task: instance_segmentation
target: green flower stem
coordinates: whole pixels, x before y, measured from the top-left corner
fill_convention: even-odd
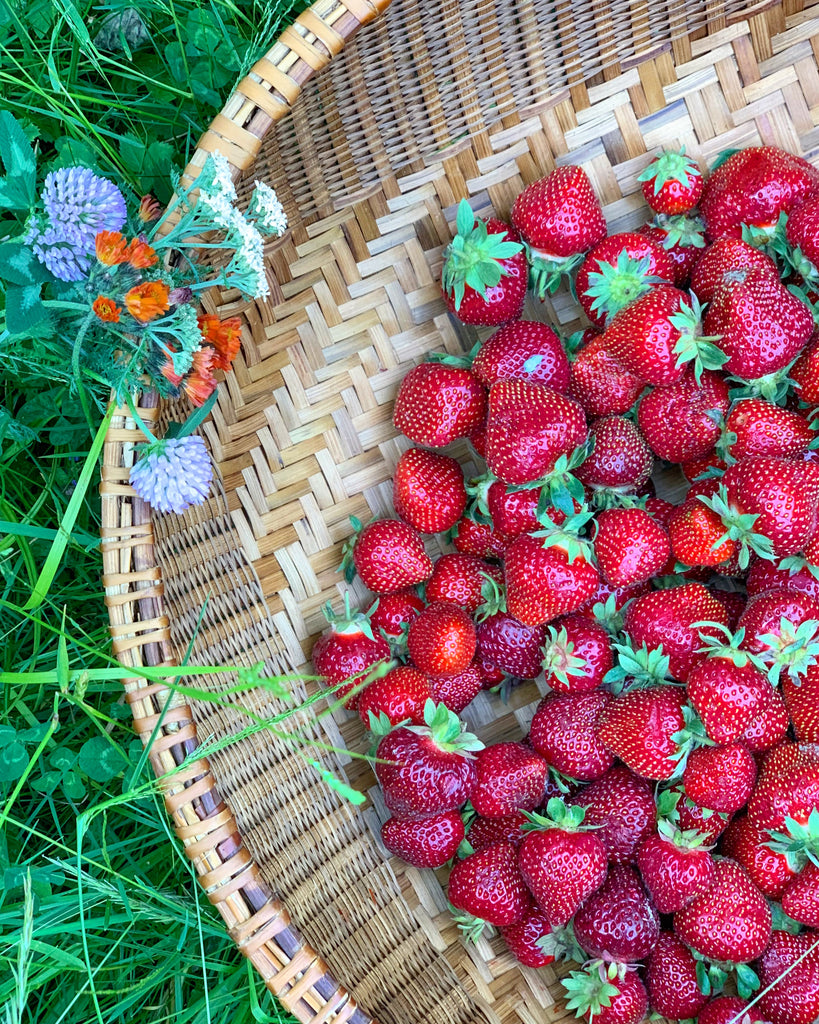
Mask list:
[[[87,313],[86,317],[80,325],[72,350],[72,370],[78,393],[85,418],[88,424],[90,433],[94,436],[94,422],[81,377],[80,358],[83,341],[91,325],[96,318],[96,314],[92,311]],[[88,309],[86,307],[80,306],[80,308]]]
[[[125,396],[127,404],[133,418],[140,429],[150,442],[156,443],[157,439],[138,412],[132,394],[128,391]]]

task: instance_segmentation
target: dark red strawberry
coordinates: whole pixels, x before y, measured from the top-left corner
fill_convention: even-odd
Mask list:
[[[476,634],[474,625],[469,615],[461,608],[449,602],[436,602],[427,606],[410,624],[407,642],[410,656],[417,667],[431,676],[458,676],[469,668],[476,651]]]
[[[599,335],[586,344],[575,356],[571,368],[571,379],[568,393],[580,403],[589,417],[596,417],[626,413],[632,408],[644,387],[642,379],[630,371],[609,351],[604,342],[603,335]]]
[[[594,540],[594,551],[599,569],[604,579],[613,586],[629,586],[648,581],[660,572],[667,561],[671,550],[668,532],[643,509],[636,508],[615,508],[600,512],[596,517],[597,530]]]
[[[660,924],[658,913],[645,891],[636,870],[628,865],[612,865],[602,886],[587,899],[574,915],[573,930],[578,943],[589,956],[619,963],[634,963],[649,956],[659,938]]]
[[[759,752],[767,750],[779,743],[786,735],[790,722],[786,706],[779,691],[773,689],[770,702],[761,713],[754,718],[742,734],[741,741],[753,752]]]
[[[697,962],[688,947],[671,932],[662,932],[646,966],[645,980],[651,1009],[662,1016],[677,1020],[696,1018],[699,1011],[708,999],[700,990],[697,975]]]
[[[490,389],[486,438],[486,462],[498,479],[507,484],[522,484],[538,479],[551,471],[561,456],[569,456],[587,437],[585,414],[579,403],[549,387],[521,380],[501,380]]]
[[[650,779],[668,779],[677,771],[680,747],[675,737],[684,730],[685,724],[682,708],[685,702],[685,692],[670,686],[655,686],[625,692],[605,704],[598,722],[597,734],[601,743],[639,776]]]
[[[795,680],[801,677],[815,661],[819,651],[819,602],[803,592],[785,588],[767,591],[750,598],[739,621],[739,627],[746,631],[741,646],[769,667],[768,676],[775,683],[783,672]]]
[[[700,806],[732,815],[745,805],[753,790],[757,772],[756,763],[751,752],[741,743],[735,742],[721,746],[704,746],[690,752],[683,774],[683,782],[687,796]]]
[[[729,644],[716,639],[707,644],[707,656],[692,669],[687,680],[688,697],[701,720],[710,739],[719,744],[732,743],[740,738],[753,720],[770,704],[772,697],[771,685],[765,675],[751,660],[747,652],[737,649],[744,636],[732,637]]]
[[[521,320],[502,327],[488,338],[480,347],[472,362],[472,371],[485,387],[489,388],[500,380],[511,380],[518,379],[549,386],[558,392],[565,393],[569,384],[569,363],[562,342],[555,332],[545,323]]]
[[[748,819],[756,828],[777,831],[783,830],[787,818],[792,818],[803,824],[807,821],[810,812],[819,808],[819,755],[812,746],[793,743],[781,743],[768,754],[759,775],[755,789],[748,803]]]
[[[406,589],[388,594],[380,595],[367,611],[373,631],[382,635],[389,640],[397,640],[405,636],[409,623],[425,606],[425,602],[413,589]]]
[[[496,818],[483,818],[479,816],[473,818],[469,825],[466,838],[474,851],[501,842],[511,843],[518,847],[525,836],[522,826],[528,822],[528,818],[524,812],[518,812],[507,816]]]
[[[714,862],[710,852],[703,845],[706,840],[700,833],[682,832],[663,818],[660,823],[658,832],[645,838],[637,849],[637,863],[644,883],[658,911],[663,914],[674,913],[708,890],[713,882],[715,871]]]
[[[474,699],[483,688],[483,682],[479,667],[473,662],[463,672],[453,675],[435,675],[429,677],[429,685],[432,698],[436,703],[441,703],[456,714],[460,714]]]
[[[477,754],[478,783],[472,794],[471,802],[478,814],[486,818],[506,817],[519,810],[528,811],[534,810],[541,802],[548,771],[547,762],[535,752],[520,743],[506,742],[487,746]]]
[[[775,147],[752,147],[735,152],[711,174],[705,184],[700,204],[700,209],[711,239],[726,237],[740,238],[742,224],[771,233],[781,213],[788,211],[819,189],[819,172],[805,160]]]
[[[393,483],[393,503],[398,516],[422,533],[435,533],[445,531],[453,527],[463,514],[467,499],[463,473],[459,464],[455,459],[423,449],[410,448],[401,455],[396,466]]]
[[[702,193],[704,181],[703,176],[695,160],[681,151],[664,151],[649,164],[638,176],[646,202],[657,213],[672,215],[685,213],[696,207]]]
[[[603,884],[608,870],[605,848],[594,832],[584,831],[582,807],[567,808],[559,799],[552,799],[547,806],[549,818],[537,817],[536,828],[528,833],[518,850],[518,863],[523,879],[553,928],[564,925],[584,901]]]
[[[494,218],[483,220],[476,217],[465,198],[458,207],[455,237],[444,253],[441,282],[443,295],[448,308],[464,323],[480,325],[499,325],[520,318],[527,287],[527,259],[518,233],[508,225]]]
[[[523,918],[515,924],[502,927],[499,930],[509,949],[519,962],[526,966],[536,968],[546,966],[554,961],[554,955],[544,952],[542,940],[551,933],[551,927],[545,914],[539,908],[534,908]]]
[[[810,339],[808,344],[788,372],[788,375],[794,383],[793,392],[800,400],[811,405],[819,405],[819,329],[816,329]]]
[[[725,275],[741,270],[760,269],[774,282],[780,278],[775,262],[767,255],[738,237],[734,238],[721,238],[708,247],[697,262],[691,274],[691,289],[702,303],[712,302],[716,289],[724,283]]]
[[[474,613],[484,601],[483,589],[487,584],[487,576],[499,583],[503,582],[500,568],[472,555],[458,552],[443,555],[436,560],[432,574],[426,585],[426,597],[429,602],[449,602],[457,605],[470,614]]]
[[[781,899],[783,911],[794,920],[811,928],[819,928],[819,866],[812,862],[808,862],[795,877],[791,879]]]
[[[819,665],[810,665],[801,679],[793,680],[787,675],[782,681],[782,693],[790,716],[796,739],[804,743],[819,743]]]
[[[721,566],[730,561],[737,553],[737,543],[728,536],[726,528],[720,516],[696,498],[689,498],[676,511],[668,524],[668,533],[675,562],[687,566]]]
[[[388,851],[414,866],[421,868],[438,868],[454,856],[464,836],[464,827],[460,814],[456,811],[448,811],[427,817],[390,817],[381,827],[381,838]]]
[[[674,265],[674,278],[672,283],[680,288],[685,288],[688,284],[693,268],[699,260],[706,244],[704,233],[704,225],[700,218],[695,216],[678,215],[668,216],[660,214],[653,221],[641,226],[638,231],[664,247]]]
[[[454,908],[465,912],[466,917],[456,917],[467,936],[476,940],[485,922],[498,926],[511,925],[523,919],[531,907],[531,899],[517,864],[517,849],[510,843],[498,843],[475,852],[453,865],[448,882],[448,900]]]
[[[601,498],[612,492],[616,494],[634,494],[646,483],[651,473],[654,462],[650,449],[637,426],[630,420],[616,414],[597,420],[590,428],[589,434],[593,444],[592,451],[576,472],[576,477],[594,492],[603,492]]]
[[[728,385],[718,373],[703,371],[698,383],[692,371],[687,371],[678,382],[648,392],[640,403],[638,410],[638,423],[645,440],[656,455],[670,462],[685,463],[707,456],[720,438],[722,417],[727,415],[729,407]]]
[[[800,455],[807,449],[814,437],[814,433],[807,419],[798,413],[785,409],[759,398],[750,398],[736,403],[726,420],[726,431],[737,436],[726,447],[731,457],[738,461],[750,456],[770,456],[790,458]]]
[[[542,657],[541,650],[545,639],[546,631],[544,626],[527,627],[512,616],[504,612],[498,612],[490,615],[477,625],[477,637],[480,657],[492,665],[511,675],[524,679],[535,678],[540,674]]]
[[[345,595],[345,615],[336,617],[328,601],[324,612],[331,626],[315,643],[312,653],[313,664],[317,674],[325,678],[327,686],[335,688],[337,697],[342,698],[355,691],[346,703],[347,707],[355,709],[363,688],[370,680],[367,670],[380,662],[387,662],[391,656],[389,644],[381,637],[374,634],[368,616],[360,612],[350,613],[349,595]]]
[[[431,700],[426,706],[425,727],[400,727],[387,734],[378,745],[374,770],[382,789],[387,808],[395,815],[434,814],[459,808],[469,799],[477,781],[475,762],[470,753],[484,746],[474,735],[462,732],[459,718],[442,705],[435,706]]]
[[[771,899],[779,899],[795,873],[788,865],[787,856],[770,849],[770,834],[767,830],[756,828],[745,814],[733,819],[724,833],[720,845],[722,854],[740,863],[754,883],[765,896]]]
[[[749,1008],[749,1004],[739,997],[729,996],[720,996],[712,1000],[703,1007],[698,1016],[698,1024],[763,1024],[755,1008]]]
[[[575,1016],[584,1018],[590,1024],[637,1024],[645,1018],[648,1007],[648,999],[645,987],[635,968],[623,964],[592,962],[582,970],[573,972],[560,980],[568,996],[566,1003],[567,1010],[575,1010]]]
[[[593,690],[599,687],[613,663],[610,640],[607,632],[601,625],[575,613],[564,617],[548,628],[548,638],[543,650],[543,665],[546,681],[552,690],[569,693]]]
[[[613,864],[626,864],[634,862],[637,849],[641,841],[653,831],[657,815],[653,790],[647,781],[635,775],[624,766],[617,764],[573,796],[569,797],[567,802],[586,808],[586,824],[596,827],[596,833],[606,848],[609,862]]]
[[[682,832],[693,831],[701,833],[709,844],[713,844],[725,830],[728,826],[730,819],[728,815],[701,807],[687,797],[682,786],[678,785],[669,791],[676,800],[674,816],[675,823]]]
[[[613,764],[614,758],[598,738],[599,722],[612,700],[611,694],[602,690],[565,694],[550,693],[540,702],[531,723],[530,740],[535,750],[560,772],[574,779],[588,781],[600,778]]]
[[[358,520],[352,520],[356,532],[346,548],[342,566],[350,583],[356,570],[367,589],[379,594],[386,594],[405,589],[428,579],[432,571],[432,562],[424,548],[423,540],[417,530],[408,524],[394,519],[377,519],[362,528]]]
[[[783,931],[774,931],[769,945],[763,954],[757,966],[761,989],[757,1008],[759,1015],[772,1024],[811,1024],[819,1015],[819,935],[815,932],[806,932],[797,936]]]
[[[442,447],[459,438],[467,436],[484,418],[486,410],[486,391],[469,370],[426,361],[411,369],[402,380],[394,404],[393,421],[395,428],[415,443],[431,447]]]
[[[429,677],[415,667],[405,665],[397,667],[384,676],[373,681],[360,696],[358,702],[358,711],[364,725],[369,728],[379,721],[381,715],[385,716],[391,726],[404,722],[417,725],[424,725],[424,711],[426,703],[432,696]]]
[[[453,544],[459,552],[481,558],[502,558],[510,539],[495,530],[491,524],[476,521],[467,514],[453,527]]]

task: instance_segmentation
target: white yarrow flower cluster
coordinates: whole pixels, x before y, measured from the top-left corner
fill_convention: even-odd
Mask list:
[[[213,184],[212,188],[231,202],[235,202],[237,195],[233,181],[229,164],[225,156],[219,152],[215,152],[209,155],[213,163]]]
[[[275,234],[281,238],[287,227],[287,218],[283,207],[277,196],[276,191],[266,184],[257,180],[255,186],[249,209],[249,213],[254,219],[259,229],[263,232],[269,234]]]

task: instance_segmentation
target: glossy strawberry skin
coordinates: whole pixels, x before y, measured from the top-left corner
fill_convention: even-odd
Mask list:
[[[382,713],[386,715],[392,725],[408,720],[411,724],[422,725],[424,721],[424,707],[428,699],[432,696],[429,677],[415,667],[403,665],[394,669],[386,675],[371,682],[360,696],[358,702],[358,711],[364,726],[369,727],[370,723],[369,712],[377,718]]]
[[[712,1000],[703,1007],[699,1014],[698,1024],[734,1024],[734,1022],[745,1021],[747,1016],[748,1024],[762,1024],[755,1007],[748,1008],[746,1001],[738,997],[728,996],[721,996]]]
[[[807,419],[798,413],[785,409],[759,398],[752,398],[737,402],[726,419],[726,430],[737,435],[737,439],[729,445],[728,450],[731,456],[738,461],[751,456],[770,456],[786,458],[793,458],[806,451],[814,436]]]
[[[601,887],[591,894],[576,913],[573,922],[574,933],[580,945],[589,956],[610,962],[633,963],[650,955],[659,937],[660,923],[657,911],[648,897],[636,872],[632,867],[612,865]]]
[[[643,880],[658,911],[663,914],[674,913],[708,890],[712,884],[715,872],[714,863],[709,850],[701,848],[687,848],[675,844],[659,834],[653,834],[644,839],[637,851],[637,863]]]
[[[720,238],[703,251],[692,272],[690,285],[693,292],[703,304],[711,301],[717,288],[723,284],[726,273],[739,270],[762,269],[773,282],[779,280],[779,274],[775,263],[769,256],[737,237],[738,238]]]
[[[545,639],[546,632],[543,626],[527,627],[508,613],[499,612],[488,617],[477,625],[477,636],[480,655],[493,665],[514,676],[525,679],[537,677],[541,670],[541,649]]]
[[[531,723],[530,740],[535,750],[559,771],[574,779],[589,781],[600,778],[612,765],[614,758],[597,737],[598,723],[612,699],[608,692],[600,690],[586,693],[547,695],[539,704]]]
[[[425,607],[425,602],[413,589],[405,589],[388,594],[380,595],[367,612],[374,633],[379,635],[382,631],[389,638],[399,638],[404,631],[403,627],[408,625],[411,620]]]
[[[525,833],[522,827],[528,820],[523,812],[518,812],[503,817],[485,818],[478,816],[471,821],[467,834],[467,839],[475,851],[500,842],[511,843],[517,847],[523,840]]]
[[[549,326],[541,322],[519,320],[500,328],[483,343],[473,361],[471,371],[485,387],[489,388],[500,380],[523,380],[548,386],[561,393],[565,393],[568,389],[570,374],[569,363],[561,340]]]
[[[699,383],[690,369],[676,383],[656,388],[645,395],[638,408],[638,424],[647,444],[656,455],[670,462],[685,463],[701,458],[711,452],[720,436],[720,418],[729,412],[729,387],[719,374],[705,370]],[[669,423],[674,425],[674,430],[668,430]]]
[[[819,405],[819,330],[815,330],[805,348],[789,371],[789,376],[794,382],[793,391],[798,398],[810,405]]]
[[[454,856],[463,838],[464,828],[461,816],[455,811],[448,811],[439,814],[421,818],[411,817],[390,817],[381,827],[382,842],[390,852],[412,865],[421,868],[438,868]]]
[[[769,749],[779,743],[786,735],[790,722],[786,706],[779,691],[773,689],[770,701],[763,711],[754,718],[744,731],[741,737],[743,743],[753,752],[761,752]]]
[[[578,166],[566,165],[555,169],[552,173],[524,189],[516,198],[511,213],[511,222],[526,241],[547,255],[565,257],[588,250],[606,236],[606,225],[600,205],[586,172]]]
[[[797,935],[775,930],[770,943],[757,965],[762,994],[757,1006],[758,1014],[771,1024],[811,1024],[819,1014],[819,948],[814,948],[818,937],[816,932],[807,932]]]
[[[787,675],[782,681],[781,689],[790,717],[796,739],[804,743],[819,743],[819,666],[814,665],[809,667],[799,682],[791,680]]]
[[[545,913],[552,927],[560,927],[570,919],[584,900],[603,884],[608,870],[605,850],[600,840],[591,832],[571,832],[558,828],[551,828],[528,833],[518,850],[518,864],[522,875],[537,904]]]
[[[571,614],[554,622],[554,631],[565,631],[565,642],[558,640],[544,648],[544,667],[546,671],[546,682],[554,692],[583,692],[597,689],[602,684],[604,675],[612,668],[613,659],[609,635],[600,624],[581,615]],[[581,665],[573,665],[567,660],[573,656],[581,661]],[[562,670],[565,674],[565,681],[555,674],[555,670]]]
[[[593,1015],[589,1013],[583,1015],[588,1024],[638,1024],[646,1017],[648,1007],[648,996],[644,985],[636,969],[627,968],[624,974],[614,982],[618,990],[617,994],[611,996],[611,1006],[601,1006],[600,1012]]]
[[[721,839],[720,848],[723,855],[737,861],[746,871],[753,882],[765,896],[771,899],[780,899],[794,873],[789,866],[785,855],[774,851],[769,846],[770,834],[767,830],[756,828],[745,814],[731,820]]]
[[[481,558],[502,558],[510,539],[497,531],[490,524],[480,523],[466,515],[459,520],[453,529],[453,544],[460,553],[472,555]]]
[[[337,631],[331,628],[316,641],[312,653],[313,664],[317,674],[324,677],[329,687],[336,687],[336,696],[341,699],[364,682],[366,670],[380,661],[390,660],[390,645],[382,638],[376,635],[371,639],[358,630],[347,633]],[[345,705],[353,710],[357,705],[361,692],[348,699]]]
[[[742,666],[736,665],[729,657],[709,656],[694,666],[688,677],[687,686],[689,700],[701,718],[708,737],[718,744],[732,743],[740,738],[753,719],[767,707],[772,698],[771,684],[763,673],[750,662]]]
[[[497,567],[476,556],[458,552],[443,555],[436,560],[432,574],[426,585],[426,597],[429,602],[449,602],[457,605],[471,615],[483,602],[482,590],[488,576],[502,583],[502,571]]]
[[[523,533],[529,533],[541,528],[536,516],[540,490],[537,486],[523,490],[516,490],[512,487],[497,481],[489,486],[486,497],[487,508],[495,529],[511,539]]]
[[[729,825],[730,819],[728,815],[700,807],[686,796],[680,786],[681,798],[677,805],[678,827],[681,831],[694,830],[706,837],[706,841],[710,844],[714,843]]]
[[[695,498],[687,500],[680,506],[671,519],[668,526],[668,532],[675,561],[688,566],[721,566],[735,555],[737,548],[736,542],[725,537],[726,529],[719,515]]]
[[[376,754],[378,760],[374,769],[382,789],[386,806],[394,815],[435,814],[459,808],[469,799],[478,779],[474,760],[460,753],[443,751],[428,737],[400,726],[385,736],[379,743]]]
[[[461,608],[449,602],[437,602],[427,606],[410,624],[407,641],[410,656],[417,667],[432,676],[457,676],[468,669],[475,654],[477,642],[474,625],[468,614]]]
[[[797,876],[791,880],[781,898],[782,908],[787,915],[802,924],[813,929],[819,927],[819,866],[809,861]]]
[[[466,284],[462,301],[456,310],[455,297],[442,288],[442,293],[448,309],[464,324],[498,326],[520,318],[526,294],[528,270],[525,252],[521,250],[514,255],[498,260],[502,275],[497,285],[486,287],[482,294]],[[506,234],[505,241],[520,242],[520,235],[507,224],[494,218],[488,218],[486,224],[488,234]]]
[[[353,561],[357,572],[368,589],[379,594],[386,594],[407,588],[428,579],[432,572],[432,562],[425,550],[421,536],[413,527],[398,520],[380,519],[366,525],[356,539],[353,550]]]
[[[435,675],[429,677],[429,685],[432,698],[436,704],[442,703],[452,711],[459,715],[469,706],[477,695],[483,688],[483,681],[479,668],[473,661],[463,672],[453,675]]]
[[[592,451],[574,474],[587,486],[594,490],[611,488],[623,493],[634,493],[646,483],[652,471],[654,463],[651,451],[639,428],[630,420],[617,414],[596,420],[590,427],[589,434],[594,443]]]
[[[682,711],[685,695],[676,688],[667,686],[657,686],[625,692],[610,702],[602,712],[597,729],[599,738],[606,748],[638,775],[644,778],[660,780],[670,778],[676,770],[677,762],[674,756],[677,750],[677,744],[673,737],[684,728],[684,720]]]
[[[662,226],[652,223],[648,223],[637,229],[639,233],[644,234],[657,243],[663,246],[672,262],[674,270],[674,277],[671,283],[680,288],[685,288],[688,283],[693,269],[703,252],[703,248],[693,244],[685,244],[678,242],[671,245],[668,244],[668,231]]]
[[[628,412],[634,405],[644,387],[642,379],[630,371],[607,349],[603,335],[599,335],[586,344],[576,355],[571,367],[570,385],[568,393],[580,403],[589,417],[599,417]]]
[[[647,964],[645,978],[651,1008],[662,1016],[678,1020],[695,1018],[707,999],[700,989],[697,981],[696,960],[686,945],[670,932],[662,932]]]
[[[412,368],[403,379],[396,397],[393,414],[394,427],[417,444],[433,448],[445,446],[458,438],[464,437],[485,418],[486,406],[486,391],[475,376],[465,369],[428,362]]]
[[[781,831],[788,816],[804,823],[811,811],[819,808],[819,757],[810,746],[804,746],[794,743],[782,743],[771,750],[764,762],[753,793],[748,803],[748,819],[755,828],[773,831]]]
[[[787,569],[780,568],[777,562],[772,562],[765,559],[752,557],[748,574],[746,578],[746,586],[749,598],[768,590],[781,589],[798,590],[819,601],[819,580],[806,568],[793,573]]]
[[[765,658],[770,652],[769,643],[761,638],[766,635],[780,636],[781,632],[781,623],[784,618],[794,627],[811,620],[819,619],[819,601],[804,592],[783,588],[763,592],[750,598],[738,624],[746,633],[742,648]]]
[[[616,764],[601,776],[582,788],[580,792],[568,798],[567,803],[586,807],[585,824],[596,826],[595,833],[605,845],[609,862],[613,864],[625,864],[634,863],[639,845],[654,830],[657,814],[653,790],[647,781],[635,775],[623,765]]]
[[[537,968],[546,966],[554,961],[554,957],[543,952],[538,941],[551,933],[551,927],[547,917],[540,909],[536,908],[529,911],[525,917],[515,924],[499,928],[500,933],[509,949],[519,962],[528,967]]]
[[[467,498],[463,475],[460,465],[455,459],[423,449],[410,448],[401,455],[396,466],[393,482],[393,503],[398,515],[421,533],[434,533],[446,531],[455,525],[465,510]]]
[[[696,803],[706,808],[732,814],[745,805],[753,789],[757,772],[753,756],[743,744],[736,742],[722,746],[697,748],[690,753],[683,775],[683,781],[687,795]]]
[[[688,160],[684,172],[680,177],[672,176],[658,182],[656,172],[651,177],[654,167],[651,163],[643,174],[648,176],[641,180],[641,188],[646,202],[654,212],[672,216],[685,213],[696,207],[700,199],[704,184],[703,175],[693,161]],[[661,172],[665,162],[656,169]],[[662,153],[658,160],[662,160]]]
[[[606,581],[613,586],[630,586],[649,580],[659,573],[667,561],[670,553],[670,543],[667,531],[641,508],[614,509],[601,511],[597,517],[597,531],[594,542],[594,549],[599,569]]]
[[[448,892],[449,902],[455,907],[496,926],[511,925],[521,920],[527,913],[531,905],[531,900],[517,865],[517,849],[510,843],[499,843],[476,852],[455,863],[450,874]]]
[[[786,235],[788,243],[794,248],[799,248],[803,256],[816,267],[819,262],[819,197],[815,194],[793,207],[788,217],[786,227]]]
[[[563,546],[556,544],[544,548],[542,539],[527,535],[522,535],[510,543],[505,554],[504,573],[507,591],[507,606],[509,613],[526,625],[535,626],[547,623],[558,616],[573,612],[597,591],[599,576],[593,564],[583,554],[571,561]]]
[[[549,766],[544,759],[521,743],[506,742],[487,746],[477,753],[476,760],[478,781],[471,798],[472,806],[482,817],[504,817],[520,810],[532,812],[541,802]]]

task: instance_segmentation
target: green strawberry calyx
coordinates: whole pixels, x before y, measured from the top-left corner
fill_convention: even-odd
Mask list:
[[[349,518],[353,529],[353,534],[345,542],[342,549],[342,560],[336,571],[342,572],[347,583],[352,583],[355,577],[357,572],[354,561],[354,549],[360,534],[363,528],[361,521],[355,516],[351,515]]]
[[[359,610],[351,611],[349,591],[344,593],[344,609],[342,614],[336,614],[329,599],[322,607],[322,611],[328,623],[335,633],[345,635],[355,635],[361,633],[371,640],[375,639],[372,627],[371,618],[378,605],[378,598],[366,612]]]
[[[471,369],[474,359],[482,345],[482,342],[478,341],[472,347],[468,353],[433,352],[428,354],[425,358],[426,362],[431,362],[457,368]]]
[[[554,927],[548,934],[541,936],[535,943],[546,956],[550,956],[556,961],[572,960],[580,964],[587,958],[576,939],[571,921],[564,926]]]
[[[623,629],[624,614],[627,607],[635,598],[631,598],[618,609],[617,604],[617,597],[613,592],[603,601],[596,602],[591,609],[595,620],[612,636],[618,635]]]
[[[697,499],[719,516],[726,530],[713,544],[711,549],[716,550],[729,539],[738,545],[738,564],[741,569],[745,569],[749,566],[751,552],[767,560],[774,560],[773,545],[768,537],[752,530],[759,516],[755,514],[741,512],[729,502],[727,488],[722,484],[714,496],[697,495]]]
[[[574,643],[570,641],[565,627],[549,626],[548,631],[548,639],[542,648],[543,656],[542,665],[547,677],[554,677],[568,688],[571,684],[570,677],[583,676],[586,660],[578,655],[574,654]]]
[[[651,259],[649,255],[636,259],[629,256],[627,249],[623,247],[615,262],[604,259],[597,261],[599,270],[589,274],[589,283],[584,294],[593,300],[590,310],[605,317],[607,323],[623,308],[645,293],[655,284],[666,283],[663,278],[649,273]]]
[[[592,564],[594,563],[593,548],[589,541],[579,536],[580,532],[594,519],[594,512],[583,505],[580,511],[566,517],[562,524],[558,526],[545,514],[538,519],[546,529],[534,532],[529,536],[542,539],[543,547],[559,547],[563,549],[570,564],[580,558]]]
[[[529,286],[535,296],[542,300],[556,292],[564,278],[572,282],[572,276],[582,263],[585,257],[585,253],[578,253],[565,257],[561,257],[530,246],[527,252],[529,263]]]
[[[738,668],[743,668],[750,663],[765,674],[768,668],[760,658],[754,654],[740,647],[745,639],[745,630],[743,626],[734,633],[722,623],[707,621],[693,623],[693,628],[698,629],[703,646],[698,649],[698,653],[705,653],[709,659],[719,658],[729,660]],[[725,640],[721,637],[712,635],[714,630],[724,634]],[[708,632],[703,631],[707,626]]]
[[[698,986],[703,995],[714,996],[722,992],[730,974],[734,974],[736,979],[737,994],[744,999],[750,999],[760,987],[760,981],[756,973],[748,964],[729,962],[717,962],[709,960],[693,950],[696,961],[696,974]]]
[[[486,525],[493,526],[493,520],[488,505],[488,497],[491,486],[497,482],[497,477],[488,470],[480,476],[470,478],[466,484],[466,491],[469,501],[466,514],[476,522]]]
[[[591,1020],[605,1008],[611,1008],[612,1000],[620,994],[621,989],[617,982],[622,981],[628,968],[624,965],[613,962],[605,963],[601,959],[587,964],[582,970],[574,971],[560,981],[567,994],[566,1009],[575,1011],[575,1017]]]
[[[621,642],[616,642],[611,645],[618,662],[604,675],[604,683],[610,686],[613,693],[619,693],[625,690],[670,683],[669,674],[669,657],[663,653],[662,644],[650,650],[644,642],[636,651],[628,638]]]
[[[446,752],[457,752],[468,756],[484,748],[484,743],[475,735],[467,731],[458,716],[442,703],[436,704],[433,698],[428,698],[424,707],[424,726],[407,726],[408,730],[423,735],[429,736],[439,749]]]
[[[705,235],[705,225],[700,217],[693,215],[679,214],[675,215],[657,214],[650,223],[651,226],[658,228],[666,233],[661,243],[667,250],[679,245],[685,247],[704,248],[706,244]]]
[[[819,810],[813,808],[804,823],[789,816],[784,819],[784,830],[770,833],[771,839],[765,844],[775,852],[785,855],[789,868],[797,874],[810,862],[819,867]]]
[[[667,818],[673,823],[678,825],[679,819],[679,805],[682,800],[690,808],[699,810],[703,819],[707,820],[716,814],[722,821],[727,821],[728,814],[700,807],[688,798],[678,780],[672,788],[661,791],[657,799],[657,808],[659,816]]]
[[[660,192],[663,186],[669,182],[677,182],[687,189],[691,183],[691,179],[701,178],[702,174],[695,160],[686,154],[683,147],[679,151],[669,150],[664,152],[650,163],[638,176],[637,180],[641,182],[653,182],[655,196]]]
[[[664,840],[681,849],[693,850],[697,849],[708,850],[712,848],[714,844],[713,838],[696,829],[680,830],[677,824],[671,817],[659,817],[657,825],[657,832]]]
[[[683,728],[671,736],[676,745],[676,751],[669,755],[669,761],[676,762],[676,766],[668,781],[675,781],[681,779],[691,752],[699,747],[718,745],[707,734],[703,723],[696,711],[689,705],[685,705],[682,710],[684,722]]]
[[[729,375],[728,380],[736,385],[729,390],[729,397],[732,403],[745,398],[761,398],[773,404],[783,405],[794,385],[789,373],[798,356],[786,366],[757,378],[747,379],[733,375]],[[819,323],[819,311],[817,311],[817,323]],[[789,290],[793,291],[793,287],[789,285]]]
[[[590,434],[586,441],[568,454],[561,455],[548,473],[538,479],[521,484],[508,486],[510,493],[540,488],[536,512],[536,516],[540,522],[546,524],[543,517],[547,517],[552,508],[556,508],[566,516],[571,516],[581,510],[585,499],[584,485],[572,472],[587,460],[593,450],[595,439]]]
[[[477,622],[482,622],[494,614],[507,611],[506,589],[494,578],[487,573],[480,573],[484,578],[481,589],[481,594],[483,602],[475,611],[474,616]]]
[[[478,942],[487,926],[487,922],[483,919],[455,907],[451,903],[448,904],[450,912],[465,940],[474,944]]]
[[[808,571],[814,578],[819,579],[819,566],[815,565],[803,555],[795,555],[784,558],[779,561],[779,568],[788,570],[790,576],[792,576],[804,570]]]
[[[584,824],[586,808],[575,805],[568,805],[561,799],[557,797],[551,797],[547,803],[546,808],[547,814],[543,815],[535,812],[523,812],[527,820],[521,827],[523,831],[542,831],[555,828],[568,832],[575,832],[586,831],[599,827]]]
[[[521,242],[507,241],[508,231],[489,234],[486,222],[476,217],[467,200],[462,199],[458,207],[455,235],[445,252],[442,281],[445,292],[453,297],[456,311],[460,309],[467,285],[480,296],[485,295],[487,289],[497,286],[503,276],[508,274],[508,269],[501,263],[524,250]]]
[[[819,661],[819,620],[809,619],[796,626],[783,616],[780,621],[779,633],[759,634],[756,640],[767,648],[758,656],[767,670],[768,677],[774,687],[777,683],[783,670],[798,687],[802,676]]]
[[[714,343],[721,339],[721,335],[706,336],[701,334],[702,326],[702,305],[692,293],[689,304],[681,301],[679,311],[669,316],[669,322],[680,333],[674,347],[677,368],[688,362],[693,362],[694,375],[699,385],[704,370],[718,370],[731,358]]]

